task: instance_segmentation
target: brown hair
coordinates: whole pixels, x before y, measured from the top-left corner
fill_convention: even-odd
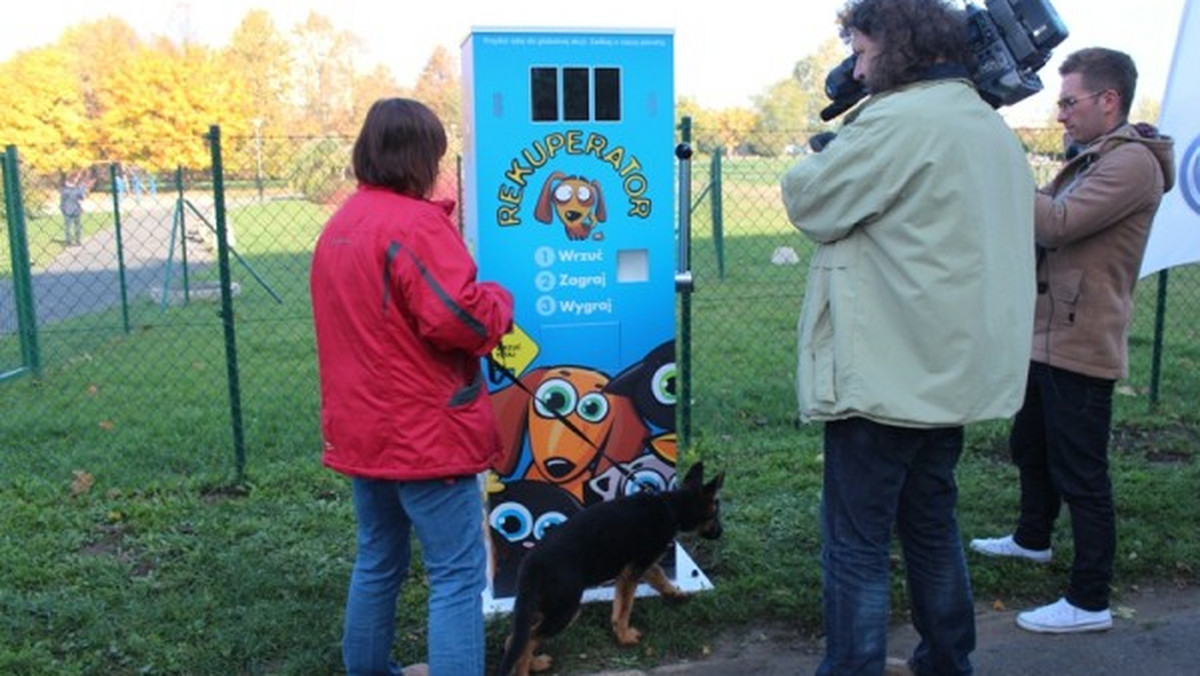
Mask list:
[[[929,67],[937,63],[948,62],[970,66],[971,57],[967,41],[966,14],[943,0],[850,0],[838,13],[842,39],[849,41],[852,29],[879,43],[881,50],[872,67],[872,91],[881,92],[918,81]]]
[[[1067,56],[1059,68],[1060,75],[1078,73],[1085,88],[1097,92],[1111,89],[1117,92],[1121,100],[1122,117],[1128,118],[1136,87],[1137,70],[1132,58],[1125,53],[1107,48],[1093,47],[1079,50]]]
[[[440,161],[447,149],[447,138],[441,121],[427,106],[415,100],[400,98],[378,99],[370,108],[353,148],[352,163],[355,177],[361,183],[385,188],[414,197],[427,197],[435,186]]]

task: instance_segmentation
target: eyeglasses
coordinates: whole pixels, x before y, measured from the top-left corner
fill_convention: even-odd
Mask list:
[[[1098,98],[1109,91],[1105,90],[1080,97],[1068,97],[1062,98],[1057,101],[1057,106],[1059,111],[1065,113],[1072,111],[1076,104],[1088,100]]]

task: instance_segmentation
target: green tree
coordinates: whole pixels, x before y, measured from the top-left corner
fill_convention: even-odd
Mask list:
[[[798,85],[803,96],[800,100],[800,109],[796,111],[796,124],[808,132],[820,130],[825,123],[820,117],[820,111],[829,104],[829,99],[825,93],[825,80],[830,72],[847,57],[847,49],[838,38],[829,38],[818,46],[816,51],[798,61],[793,70],[792,78]]]
[[[811,54],[798,61],[793,68],[792,77],[769,86],[764,93],[754,98],[757,123],[749,139],[748,150],[755,154],[772,156],[805,145],[809,136],[823,129],[825,123],[820,118],[820,112],[830,102],[824,90],[827,74],[845,58],[846,50],[838,38],[830,38],[824,42]]]
[[[755,105],[758,113],[757,123],[749,139],[749,151],[756,155],[775,156],[805,144],[809,127],[804,119],[797,119],[797,115],[804,109],[810,94],[804,91],[795,79],[787,79],[779,82],[769,88],[765,94],[754,98]]]

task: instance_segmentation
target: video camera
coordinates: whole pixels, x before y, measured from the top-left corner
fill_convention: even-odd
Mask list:
[[[970,75],[981,97],[994,108],[1015,103],[1041,90],[1043,85],[1036,73],[1049,59],[1052,48],[1061,43],[1068,35],[1067,29],[1048,0],[985,0],[986,10],[968,2],[966,7],[968,42],[974,57]],[[829,121],[852,107],[867,95],[866,89],[853,76],[856,57],[851,55],[831,71],[826,78],[825,93],[832,101],[820,114],[822,120]]]

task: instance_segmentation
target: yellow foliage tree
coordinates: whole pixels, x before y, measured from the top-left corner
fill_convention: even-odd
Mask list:
[[[225,77],[220,62],[210,50],[195,46],[177,48],[164,40],[153,48],[143,49],[133,57],[126,68],[110,74],[98,94],[105,111],[99,122],[103,150],[110,161],[143,165],[156,170],[172,169],[178,166],[203,167],[210,164],[210,152],[203,138],[211,124],[221,124],[225,135],[244,135],[249,132],[246,92],[238,79]]]
[[[245,91],[251,123],[264,135],[277,135],[285,133],[284,122],[287,117],[287,98],[291,86],[293,58],[286,37],[278,31],[269,13],[261,9],[249,11],[234,32],[228,45],[221,54],[227,68],[227,76],[240,80]]]
[[[461,84],[458,61],[446,47],[438,45],[421,72],[413,89],[413,97],[430,107],[447,126],[460,124],[461,115]]]
[[[38,172],[60,171],[66,172],[90,165],[93,155],[87,147],[89,139],[84,100],[78,81],[73,75],[67,55],[57,48],[40,48],[21,53],[11,60],[0,65],[0,90],[5,93],[6,104],[0,107],[0,144],[14,144],[19,146],[23,161],[31,169]]]
[[[296,26],[292,31],[293,43],[292,97],[297,105],[297,124],[292,133],[313,134],[351,134],[356,132],[360,121],[356,115],[354,96],[355,59],[361,50],[361,40],[350,32],[337,30],[329,19],[311,11],[304,22]]]
[[[84,95],[88,119],[98,120],[104,112],[98,90],[113,72],[122,70],[143,45],[136,32],[127,24],[114,16],[99,20],[81,23],[65,30],[58,43],[58,47],[67,55],[73,72]]]
[[[758,125],[758,116],[756,112],[748,108],[740,107],[733,107],[719,110],[715,116],[718,144],[727,149],[727,154],[731,156],[742,154],[751,135]]]

